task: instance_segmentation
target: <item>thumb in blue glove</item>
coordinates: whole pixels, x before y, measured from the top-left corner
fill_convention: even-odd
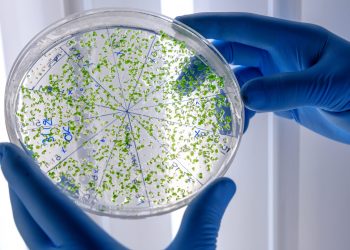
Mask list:
[[[210,185],[190,204],[186,210],[179,230],[174,240],[168,248],[169,249],[181,249],[185,250],[190,249],[216,249],[216,242],[222,217],[228,204],[236,191],[236,187],[233,181],[227,178],[219,178]]]
[[[302,125],[326,137],[345,143],[350,143],[350,64],[348,60],[350,56],[350,43],[321,27],[314,25],[289,21],[275,18],[243,13],[204,13],[178,17],[177,19],[193,28],[207,38],[218,40],[214,43],[229,63],[243,66],[247,69],[236,72],[238,79],[244,78],[245,82],[242,87],[241,93],[246,106],[254,111],[273,111],[278,115],[286,118],[293,119]]]
[[[40,169],[33,160],[15,145],[7,143],[0,143],[0,150],[1,168],[5,177],[9,184],[11,201],[14,219],[19,232],[30,249],[126,249],[123,245],[112,238],[96,224],[78,207],[68,198],[45,176],[41,173]],[[221,219],[226,208],[235,191],[235,185],[230,179],[220,178],[207,187],[188,207],[178,234],[168,249],[194,249],[200,247],[207,249],[214,249]]]

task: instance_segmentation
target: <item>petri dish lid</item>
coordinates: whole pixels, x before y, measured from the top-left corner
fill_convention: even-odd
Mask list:
[[[114,217],[138,218],[165,213],[184,206],[199,192],[217,177],[223,175],[232,162],[241,138],[243,126],[243,106],[239,93],[239,86],[227,63],[211,44],[190,28],[172,19],[155,14],[132,10],[105,9],[88,11],[68,17],[52,25],[37,35],[21,52],[10,73],[6,88],[5,112],[7,129],[11,142],[21,146],[36,160],[42,171],[49,178],[80,207],[93,213]]]

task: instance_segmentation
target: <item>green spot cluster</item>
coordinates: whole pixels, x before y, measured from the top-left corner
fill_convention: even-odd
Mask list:
[[[96,211],[102,211],[110,213],[123,209],[147,209],[169,205],[187,197],[200,188],[218,171],[236,139],[233,133],[235,129],[232,112],[232,105],[225,90],[224,81],[183,42],[175,39],[162,32],[158,34],[143,30],[113,27],[104,29],[78,34],[52,48],[34,65],[22,83],[18,99],[17,118],[23,143],[50,179],[63,189],[80,205]]]

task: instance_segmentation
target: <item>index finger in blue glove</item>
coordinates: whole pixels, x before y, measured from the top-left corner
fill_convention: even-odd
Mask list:
[[[211,184],[193,200],[187,208],[185,213],[179,230],[174,240],[168,249],[215,249],[216,244],[216,240],[220,226],[221,220],[226,209],[236,190],[236,187],[233,181],[228,178],[219,178]]]
[[[265,75],[273,73],[277,70],[275,70],[276,67],[271,56],[267,51],[246,45],[235,42],[216,40],[212,43],[216,48],[226,60],[229,64],[246,66],[247,67],[252,67],[259,68],[261,72]]]
[[[307,76],[304,72],[300,73],[282,73],[268,77],[261,77],[250,80],[241,88],[241,94],[245,104],[249,109],[257,111],[281,111],[306,105],[313,105],[314,99],[304,97],[309,97],[314,93],[305,82],[309,80]]]
[[[110,249],[111,247],[119,249],[124,249],[124,247],[113,239],[107,234],[53,184],[50,180],[41,173],[40,169],[34,161],[19,148],[13,144],[7,143],[0,143],[1,167],[4,175],[10,186],[22,203],[32,218],[48,236],[56,247],[77,242],[96,249]]]
[[[285,72],[269,76],[255,78],[249,81],[242,87],[241,92],[242,97],[246,106],[251,109],[257,111],[281,111],[293,109],[305,106],[312,106],[321,108],[330,111],[344,111],[350,109],[350,103],[344,98],[340,98],[338,95],[340,90],[328,79],[332,79],[332,76],[327,74],[319,74],[327,69],[320,64],[301,72]],[[349,91],[346,84],[342,86],[344,94]]]
[[[301,26],[296,22],[248,13],[215,12],[213,13],[202,13],[187,15],[176,17],[177,20],[189,26],[207,38],[235,42],[270,51],[274,51],[282,46],[287,42],[296,46],[302,43],[304,47],[306,40],[309,44],[311,50],[317,49],[314,43],[309,43],[314,39],[320,39],[320,36],[326,36],[325,32],[318,32],[324,28],[310,24]],[[309,30],[309,26],[313,26],[313,30]],[[293,34],[299,34],[296,36]]]
[[[259,69],[254,67],[247,67],[239,66],[234,69],[234,72],[240,86],[242,86],[248,81],[252,79],[257,77],[261,77],[262,75]],[[245,113],[244,118],[245,122],[244,123],[244,133],[245,133],[249,125],[249,123],[250,119],[254,116],[256,112],[246,108],[247,107],[244,107]]]

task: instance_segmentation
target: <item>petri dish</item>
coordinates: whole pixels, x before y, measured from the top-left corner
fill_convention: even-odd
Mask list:
[[[36,160],[43,173],[78,205],[89,212],[114,217],[137,218],[169,212],[185,205],[214,179],[224,174],[232,162],[241,138],[243,126],[243,106],[239,93],[239,86],[227,63],[209,42],[190,28],[172,19],[155,14],[132,10],[105,9],[88,11],[68,17],[48,27],[31,40],[18,57],[10,73],[6,88],[5,112],[7,129],[11,142],[19,145]]]

